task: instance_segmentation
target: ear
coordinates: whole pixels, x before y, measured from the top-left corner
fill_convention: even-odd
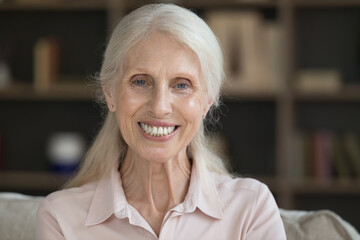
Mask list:
[[[106,101],[109,111],[114,112],[116,111],[115,99],[114,96],[113,91],[110,90],[110,89],[103,87],[103,91],[105,95]]]
[[[209,110],[213,104],[214,103],[214,99],[210,98],[209,98],[207,103],[204,105],[203,112],[203,119],[205,118]]]

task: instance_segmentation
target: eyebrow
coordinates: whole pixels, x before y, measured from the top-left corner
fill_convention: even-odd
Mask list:
[[[126,75],[127,76],[131,76],[139,74],[141,74],[153,76],[152,71],[149,69],[138,67],[131,69],[130,70]],[[174,78],[181,78],[192,79],[196,79],[196,75],[188,72],[179,71],[174,74],[176,77]]]

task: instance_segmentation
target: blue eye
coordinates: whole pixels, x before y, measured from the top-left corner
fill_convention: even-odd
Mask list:
[[[134,84],[140,86],[144,86],[146,83],[146,81],[142,79],[138,79],[134,81]]]
[[[188,87],[188,85],[184,83],[178,83],[176,86],[177,88],[182,89],[187,89]]]
[[[135,79],[133,82],[134,85],[137,86],[142,87],[146,85],[146,80],[142,79]]]

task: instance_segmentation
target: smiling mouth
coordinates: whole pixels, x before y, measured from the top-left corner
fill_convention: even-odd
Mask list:
[[[167,136],[174,132],[177,128],[179,126],[173,125],[175,126],[151,126],[141,122],[139,124],[142,129],[146,134],[156,137],[160,137]]]

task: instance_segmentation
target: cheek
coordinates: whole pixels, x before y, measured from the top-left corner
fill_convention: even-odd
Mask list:
[[[190,143],[198,129],[200,124],[202,120],[202,102],[201,102],[199,97],[193,96],[183,101],[182,101],[180,106],[182,118],[183,118],[185,122],[185,126],[181,132],[181,138],[183,141],[184,146],[188,145]]]
[[[133,91],[129,90],[120,90],[117,99],[117,110],[116,114],[118,123],[123,137],[125,141],[129,141],[131,137],[133,137],[136,130],[136,124],[134,120],[135,115],[140,111],[143,105],[141,96],[136,95]]]
[[[117,101],[116,103],[118,111],[126,115],[128,115],[132,113],[137,107],[137,103],[139,99],[135,96],[134,92],[129,89],[122,89],[120,88],[116,97]]]
[[[192,125],[198,125],[199,123],[202,119],[202,108],[203,104],[202,103],[200,94],[196,94],[182,101],[181,102],[181,108],[182,114],[185,120]]]

